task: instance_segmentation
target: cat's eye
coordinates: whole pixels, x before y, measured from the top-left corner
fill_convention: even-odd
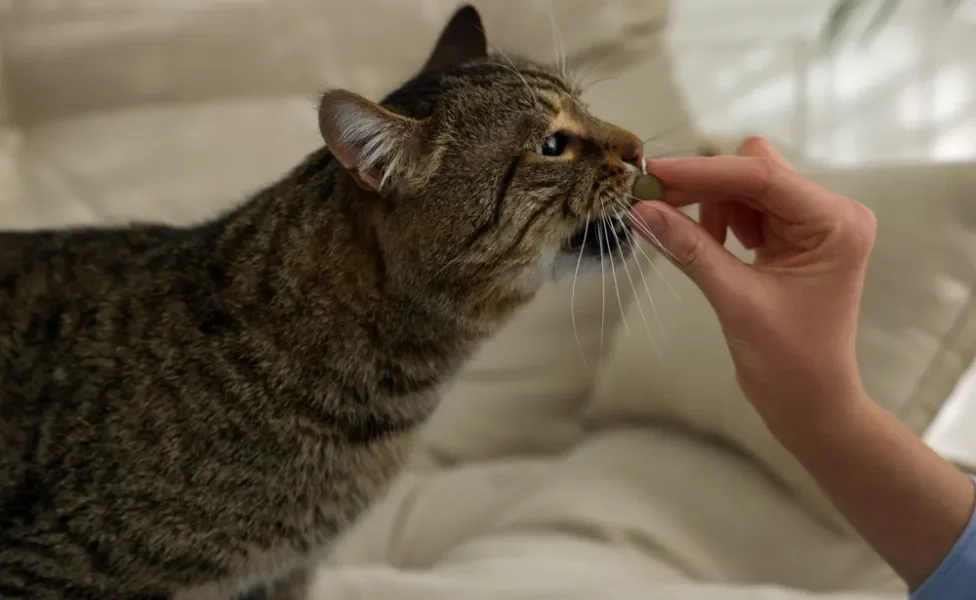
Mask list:
[[[540,155],[550,157],[556,157],[562,155],[565,151],[569,142],[569,136],[563,132],[558,132],[551,135],[533,150]]]

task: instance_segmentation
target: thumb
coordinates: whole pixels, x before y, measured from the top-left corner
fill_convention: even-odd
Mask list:
[[[683,213],[663,202],[641,202],[634,206],[632,217],[635,221],[635,230],[649,242],[657,247],[702,290],[709,302],[717,308],[732,297],[739,295],[734,292],[745,283],[744,279],[750,275],[748,267],[716,241],[703,227]]]

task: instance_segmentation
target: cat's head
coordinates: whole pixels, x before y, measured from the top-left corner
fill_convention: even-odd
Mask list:
[[[326,92],[320,106],[320,129],[329,148],[360,186],[379,195],[376,223],[385,248],[399,256],[417,276],[462,289],[482,285],[485,293],[534,293],[544,280],[562,278],[609,261],[610,252],[618,263],[630,250],[633,236],[628,223],[631,187],[642,166],[642,142],[633,134],[591,115],[576,85],[557,69],[489,52],[480,18],[474,7],[459,8],[445,28],[422,71],[378,104],[342,89]]]

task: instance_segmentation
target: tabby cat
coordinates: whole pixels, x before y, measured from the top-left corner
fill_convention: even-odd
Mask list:
[[[0,233],[0,598],[119,600],[220,597],[313,558],[379,494],[401,467],[418,428],[438,405],[438,390],[482,342],[548,281],[600,263],[601,252],[626,252],[628,193],[643,160],[640,139],[589,114],[574,83],[550,68],[489,53],[478,12],[465,6],[451,18],[423,70],[378,104],[343,89],[324,93],[318,113],[324,144],[282,179],[214,221],[191,227],[138,224],[122,227]]]

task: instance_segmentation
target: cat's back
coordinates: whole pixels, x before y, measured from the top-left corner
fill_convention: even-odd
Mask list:
[[[165,303],[165,298],[180,278],[185,232],[163,226],[139,226],[127,228],[79,229],[0,232],[0,391],[0,428],[23,428],[38,400],[55,388],[80,386],[84,372],[92,375],[125,348],[139,322],[147,322]],[[17,436],[15,431],[0,432],[7,441]]]
[[[124,228],[74,228],[58,230],[22,231],[0,231],[0,314],[14,316],[14,311],[42,311],[46,308],[42,300],[65,295],[97,297],[112,288],[137,286],[166,273],[145,271],[147,267],[171,267],[177,250],[192,238],[190,231],[165,226],[138,225]]]

